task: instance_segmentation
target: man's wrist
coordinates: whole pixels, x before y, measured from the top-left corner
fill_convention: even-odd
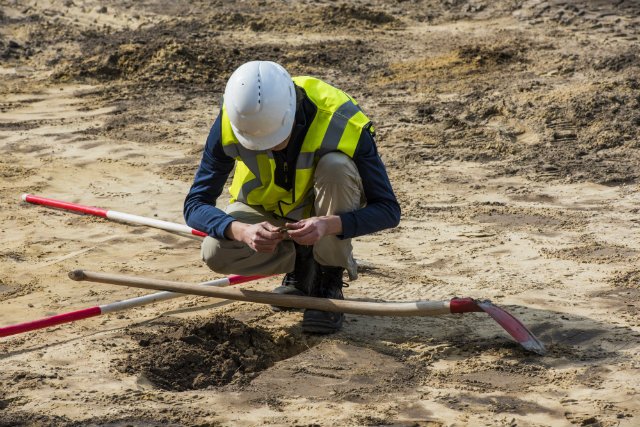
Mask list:
[[[327,225],[327,235],[337,235],[342,234],[342,223],[341,218],[337,215],[332,215],[328,216],[324,216],[320,218],[324,219]]]
[[[238,241],[242,241],[242,235],[247,225],[238,221],[232,221],[226,228],[224,232],[225,237],[230,240]]]

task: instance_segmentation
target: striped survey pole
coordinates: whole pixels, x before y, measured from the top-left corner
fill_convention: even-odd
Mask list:
[[[104,314],[128,309],[183,296],[183,294],[172,292],[164,291],[148,295],[60,314],[31,321],[7,326],[0,328],[0,337],[4,337],[84,319]],[[30,194],[22,194],[22,200],[29,203],[81,213],[91,215],[125,223],[148,226],[168,231],[188,234],[200,237],[207,237],[206,233],[181,224],[96,207],[77,204],[38,196]],[[200,283],[204,286],[228,286],[259,279],[267,276],[246,276],[232,275],[225,278]]]
[[[5,337],[35,330],[54,326],[118,311],[124,310],[174,298],[185,296],[185,294],[167,291],[163,291],[157,293],[128,299],[111,303],[87,308],[51,316],[27,322],[1,327],[0,328],[0,337]],[[199,283],[203,286],[208,286],[221,287],[243,283],[263,278],[269,276],[246,276],[232,275],[225,278]]]
[[[26,202],[55,208],[82,213],[105,218],[115,221],[132,224],[148,226],[168,231],[189,234],[201,237],[207,237],[206,233],[199,231],[185,225],[136,215],[95,207],[82,205],[28,194],[22,194],[22,200]]]

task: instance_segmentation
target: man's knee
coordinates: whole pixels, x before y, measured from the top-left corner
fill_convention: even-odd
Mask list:
[[[234,266],[233,266],[228,257],[223,255],[224,250],[222,247],[220,240],[207,236],[202,243],[201,252],[202,259],[208,267],[216,273],[225,274],[234,274],[232,270]]]
[[[361,178],[353,160],[344,154],[340,153],[329,153],[321,158],[316,169],[315,176],[314,190],[316,198],[314,204],[315,211],[317,215],[332,215],[352,211],[365,204],[364,192]]]
[[[217,273],[219,265],[216,262],[217,257],[215,255],[217,251],[218,240],[207,236],[204,240],[201,247],[201,253],[202,259],[209,268]]]
[[[210,269],[220,274],[265,275],[285,273],[292,271],[294,266],[296,251],[292,241],[281,242],[273,253],[260,253],[253,250],[246,244],[240,242],[219,240],[206,236],[201,249],[202,259]]]
[[[336,182],[343,183],[347,180],[359,181],[360,177],[356,166],[352,159],[348,156],[339,152],[332,152],[321,157],[315,171],[315,176],[316,182]]]

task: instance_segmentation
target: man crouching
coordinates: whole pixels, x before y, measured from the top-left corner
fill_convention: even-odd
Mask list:
[[[346,269],[351,280],[357,278],[357,268],[352,252],[351,238],[397,226],[400,218],[400,208],[376,148],[372,123],[348,94],[316,78],[302,76],[292,78],[282,66],[269,61],[254,61],[240,65],[227,82],[222,109],[210,131],[199,167],[184,206],[184,215],[188,226],[208,233],[202,245],[202,258],[211,269],[222,274],[263,275],[286,273],[282,283],[274,292],[337,299],[343,299],[343,274]],[[303,316],[302,327],[305,332],[327,334],[341,329],[345,314],[306,309]],[[223,211],[214,206],[234,166],[230,205]]]

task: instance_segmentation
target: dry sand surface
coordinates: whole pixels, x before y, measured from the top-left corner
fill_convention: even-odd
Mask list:
[[[0,0],[0,326],[146,294],[141,290],[69,281],[66,273],[76,268],[193,282],[217,278],[200,262],[198,239],[20,203],[20,194],[29,193],[177,222],[226,81],[232,70],[249,59],[277,60],[294,73],[321,77],[353,95],[377,124],[379,148],[404,212],[400,227],[356,240],[355,253],[362,265],[360,277],[346,291],[347,297],[368,300],[446,300],[456,296],[488,298],[517,315],[549,348],[545,357],[526,352],[486,315],[480,313],[423,318],[348,317],[343,331],[330,337],[305,336],[299,328],[300,313],[275,313],[263,305],[186,297],[0,340],[0,426],[134,425],[193,425],[640,426],[640,5],[637,1],[407,0],[336,3],[324,0],[293,2],[271,0],[170,2],[166,1]],[[279,283],[278,277],[241,286],[268,291]]]

